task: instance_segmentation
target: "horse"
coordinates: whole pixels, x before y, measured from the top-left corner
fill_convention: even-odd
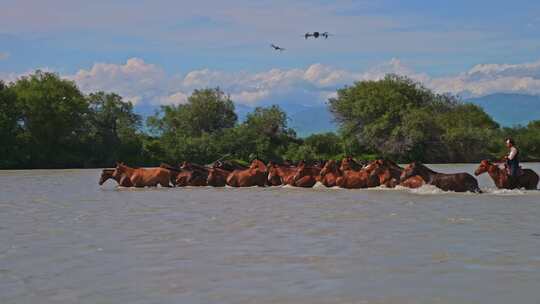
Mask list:
[[[352,157],[348,156],[349,157],[345,157],[341,162],[341,166],[339,168],[342,172],[351,170],[352,171],[359,171],[363,168],[364,164],[362,164],[354,160]]]
[[[393,188],[398,185],[410,188],[418,188],[425,184],[424,180],[419,176],[412,176],[400,183],[400,179],[403,169],[403,168],[398,165],[394,162],[389,160],[382,159],[378,159],[368,164],[365,168],[370,174],[378,177],[380,185],[383,185],[390,188]]]
[[[524,188],[528,190],[536,190],[538,185],[539,177],[537,173],[530,169],[522,169],[522,174],[516,177],[511,177],[508,173],[506,169],[502,169],[495,164],[487,160],[482,160],[477,168],[474,173],[477,176],[486,172],[487,172],[494,182],[498,189],[509,189]]]
[[[159,167],[162,168],[168,169],[171,173],[171,184],[174,186],[176,186],[177,182],[176,182],[178,174],[181,172],[181,169],[170,165],[165,163],[161,163]]]
[[[301,161],[299,164],[293,177],[294,186],[299,187],[304,187],[306,188],[313,187],[320,178],[320,174],[321,168],[314,166],[307,166],[305,162]]]
[[[150,168],[146,169],[140,168],[134,168],[127,166],[122,163],[118,163],[112,175],[113,179],[122,178],[122,174],[127,178],[128,178],[135,187],[143,187],[147,186],[154,187],[159,184],[163,187],[170,187],[171,171],[167,169],[163,168]]]
[[[176,180],[176,186],[180,187],[191,186],[206,186],[207,184],[207,180],[208,176],[204,174],[199,171],[195,171],[183,170],[177,175]]]
[[[297,168],[294,166],[287,165],[277,164],[273,162],[269,162],[267,166],[268,174],[267,181],[270,186],[289,185],[294,185],[294,180],[293,178]]]
[[[243,187],[258,186],[263,187],[266,185],[267,177],[267,169],[265,164],[261,161],[255,158],[248,169],[240,170],[235,170],[228,176],[226,181],[227,185],[234,187]]]
[[[113,177],[113,172],[114,174],[115,169],[103,169],[102,172],[100,179],[98,183],[100,186],[104,184],[108,179],[113,179],[117,182],[119,186],[126,187],[132,187],[133,185],[130,179],[124,174],[121,175],[116,177],[117,178]]]
[[[180,166],[181,172],[177,174],[176,182],[177,186],[206,186],[208,177],[208,168],[200,165],[184,161]]]
[[[400,181],[402,182],[411,177],[417,175],[421,176],[424,181],[428,184],[433,185],[445,191],[465,192],[467,191],[481,193],[477,180],[469,173],[459,173],[447,174],[435,172],[419,162],[413,162],[404,169],[400,177]]]
[[[217,167],[213,167],[208,169],[208,174],[207,178],[206,183],[208,186],[219,187],[223,187],[226,185],[226,181],[228,177],[231,173],[231,171],[225,170]]]
[[[347,171],[342,171],[342,175],[336,179],[336,184],[338,187],[350,189],[366,188],[379,186],[380,184],[378,177],[371,175],[368,171],[364,170],[355,171],[351,170],[345,170]]]
[[[340,162],[333,160],[328,160],[323,167],[320,172],[320,182],[327,187],[334,187],[337,185],[336,182],[338,178],[339,177],[343,175],[339,169],[340,165]]]
[[[249,168],[233,160],[223,161],[219,160],[215,162],[214,162],[211,167],[213,168],[217,168],[232,172],[232,171],[237,170],[244,170]]]

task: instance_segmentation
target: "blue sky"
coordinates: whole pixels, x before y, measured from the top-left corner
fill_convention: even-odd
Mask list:
[[[63,0],[0,0],[0,78],[8,80],[38,68],[54,71],[77,82],[85,90],[114,90],[137,102],[153,104],[182,102],[197,85],[220,86],[244,103],[252,105],[259,103],[293,99],[299,103],[322,102],[337,88],[358,80],[376,78],[387,72],[402,73],[424,82],[436,90],[478,96],[500,91],[536,94],[540,93],[540,1],[419,1],[240,1],[181,1],[103,0],[85,1]],[[308,31],[330,31],[333,35],[327,40],[306,40],[301,36]],[[271,42],[286,48],[286,52],[276,53],[268,46]]]

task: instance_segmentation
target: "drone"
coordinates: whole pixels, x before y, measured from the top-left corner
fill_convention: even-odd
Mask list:
[[[306,40],[307,39],[310,37],[314,37],[316,39],[320,37],[324,37],[326,40],[331,34],[327,32],[321,32],[323,33],[318,32],[308,33],[310,32],[306,33],[305,34],[304,36]]]
[[[271,44],[271,46],[274,50],[279,51],[283,51],[286,49],[284,48],[280,47],[274,44]]]

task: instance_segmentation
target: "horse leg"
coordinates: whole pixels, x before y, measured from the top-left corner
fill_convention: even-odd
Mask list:
[[[303,177],[295,182],[295,186],[300,187],[308,188],[313,187],[316,182],[316,181],[313,177],[309,176],[307,176]]]
[[[169,181],[170,180],[168,177],[167,179],[160,181],[159,184],[163,187],[167,187],[167,188],[171,187]]]
[[[145,187],[145,184],[142,179],[138,176],[132,176],[131,181],[134,187],[141,188]]]

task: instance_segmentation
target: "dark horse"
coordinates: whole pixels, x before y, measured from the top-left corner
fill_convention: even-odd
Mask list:
[[[508,173],[506,169],[501,169],[495,164],[487,160],[482,160],[479,166],[475,171],[475,175],[477,176],[486,172],[487,172],[494,182],[497,188],[502,189],[509,189],[524,188],[528,190],[536,190],[538,185],[539,177],[533,170],[529,169],[522,169],[522,174],[516,177],[511,177]]]
[[[399,180],[404,181],[413,176],[418,175],[428,184],[433,185],[445,191],[465,192],[467,191],[481,193],[477,180],[471,175],[467,173],[461,173],[447,174],[435,172],[419,162],[413,162],[404,169]]]
[[[133,187],[133,185],[130,179],[124,174],[117,175],[116,177],[113,176],[115,169],[103,169],[102,172],[100,179],[98,183],[100,186],[104,184],[108,179],[113,179],[117,182],[119,186],[126,187]]]
[[[181,172],[177,174],[176,180],[177,186],[206,186],[207,184],[208,172],[208,168],[200,165],[188,162],[183,162],[180,166]]]

